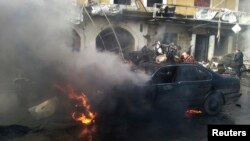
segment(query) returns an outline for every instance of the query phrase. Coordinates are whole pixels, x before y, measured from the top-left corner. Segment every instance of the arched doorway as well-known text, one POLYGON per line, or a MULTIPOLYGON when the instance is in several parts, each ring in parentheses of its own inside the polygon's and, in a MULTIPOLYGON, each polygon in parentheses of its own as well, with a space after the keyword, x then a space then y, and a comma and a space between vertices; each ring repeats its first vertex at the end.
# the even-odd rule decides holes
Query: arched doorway
MULTIPOLYGON (((99 34, 96 38, 96 49, 99 51, 108 51, 116 53, 119 53, 120 51, 120 49, 114 34, 111 28, 107 28, 105 29, 99 33, 99 34)), ((129 52, 134 50, 135 44, 135 40, 131 33, 125 29, 120 27, 114 27, 115 32, 117 36, 122 49, 123 53, 129 52)))

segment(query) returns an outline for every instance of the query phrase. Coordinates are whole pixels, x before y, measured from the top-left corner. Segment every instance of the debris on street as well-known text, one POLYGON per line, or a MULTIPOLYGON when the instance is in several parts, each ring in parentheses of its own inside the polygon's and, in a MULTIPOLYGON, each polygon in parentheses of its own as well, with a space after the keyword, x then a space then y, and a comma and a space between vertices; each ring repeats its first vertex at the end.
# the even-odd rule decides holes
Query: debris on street
POLYGON ((54 114, 55 112, 56 111, 58 98, 56 97, 52 97, 54 98, 51 98, 39 104, 28 109, 28 110, 32 116, 38 120, 41 119, 46 118, 54 114))

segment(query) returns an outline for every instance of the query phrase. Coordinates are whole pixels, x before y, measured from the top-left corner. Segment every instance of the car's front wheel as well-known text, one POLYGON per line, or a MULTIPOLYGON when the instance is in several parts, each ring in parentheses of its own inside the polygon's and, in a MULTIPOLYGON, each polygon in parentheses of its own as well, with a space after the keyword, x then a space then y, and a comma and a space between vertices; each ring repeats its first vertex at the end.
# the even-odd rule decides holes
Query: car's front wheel
POLYGON ((221 112, 223 104, 223 100, 222 95, 218 93, 216 93, 208 95, 206 99, 205 98, 204 106, 204 110, 206 114, 211 115, 216 115, 221 112))

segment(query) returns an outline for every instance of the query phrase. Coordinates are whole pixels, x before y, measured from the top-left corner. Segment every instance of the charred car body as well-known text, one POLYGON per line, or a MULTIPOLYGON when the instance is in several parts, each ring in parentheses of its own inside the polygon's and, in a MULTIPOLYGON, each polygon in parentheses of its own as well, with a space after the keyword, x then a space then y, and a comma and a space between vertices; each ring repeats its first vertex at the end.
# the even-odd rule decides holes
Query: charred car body
POLYGON ((239 79, 233 77, 229 77, 223 76, 214 72, 209 69, 205 68, 198 64, 170 64, 162 66, 157 70, 153 74, 151 79, 146 86, 147 88, 148 95, 155 106, 165 109, 164 108, 165 105, 168 109, 170 104, 182 106, 184 109, 189 108, 199 108, 209 115, 214 115, 218 114, 221 110, 224 104, 228 104, 234 102, 239 98, 241 94, 239 93, 240 89, 240 83, 239 79))

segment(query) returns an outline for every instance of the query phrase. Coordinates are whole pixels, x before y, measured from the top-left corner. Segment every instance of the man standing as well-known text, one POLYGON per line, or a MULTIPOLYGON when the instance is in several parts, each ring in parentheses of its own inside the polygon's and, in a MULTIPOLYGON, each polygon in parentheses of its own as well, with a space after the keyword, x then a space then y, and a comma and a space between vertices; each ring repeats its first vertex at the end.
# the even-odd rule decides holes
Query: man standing
POLYGON ((186 63, 196 63, 196 62, 193 57, 186 52, 183 52, 180 58, 181 60, 181 62, 186 63))
POLYGON ((243 59, 244 55, 243 54, 240 50, 240 49, 237 48, 236 51, 234 58, 235 65, 235 69, 237 77, 240 78, 241 78, 241 68, 243 64, 243 59))

